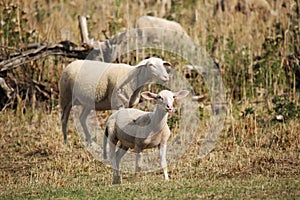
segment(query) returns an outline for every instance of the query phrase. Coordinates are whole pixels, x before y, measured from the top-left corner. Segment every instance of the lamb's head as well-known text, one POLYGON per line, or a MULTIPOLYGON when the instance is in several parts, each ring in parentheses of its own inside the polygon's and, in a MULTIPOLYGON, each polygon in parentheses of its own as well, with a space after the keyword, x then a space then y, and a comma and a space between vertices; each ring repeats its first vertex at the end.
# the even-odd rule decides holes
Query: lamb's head
POLYGON ((146 75, 150 75, 152 77, 153 81, 154 79, 163 81, 164 82, 170 81, 169 80, 169 75, 167 72, 166 67, 170 67, 171 65, 172 64, 159 58, 153 57, 141 61, 138 65, 139 66, 145 66, 146 71, 146 75))
POLYGON ((141 95, 146 99, 155 99, 157 102, 158 109, 165 110, 163 111, 170 112, 174 112, 175 110, 175 108, 173 106, 174 100, 176 99, 180 99, 186 97, 189 93, 190 92, 186 90, 182 90, 175 93, 171 91, 167 90, 163 90, 157 94, 147 91, 148 92, 143 92, 141 95))

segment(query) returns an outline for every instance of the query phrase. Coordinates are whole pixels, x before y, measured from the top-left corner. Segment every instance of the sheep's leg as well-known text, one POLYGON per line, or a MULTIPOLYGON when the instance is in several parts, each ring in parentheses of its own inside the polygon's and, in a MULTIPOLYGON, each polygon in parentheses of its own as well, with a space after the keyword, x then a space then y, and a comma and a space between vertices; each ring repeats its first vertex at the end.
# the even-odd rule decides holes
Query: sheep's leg
POLYGON ((105 131, 103 138, 103 159, 107 159, 107 145, 108 133, 108 129, 106 126, 105 131))
POLYGON ((139 166, 139 162, 141 158, 141 153, 140 155, 141 149, 139 148, 135 148, 136 152, 136 157, 135 170, 135 174, 136 180, 138 180, 140 176, 141 168, 139 166))
POLYGON ((164 174, 165 180, 169 180, 167 169, 166 154, 166 149, 167 145, 165 144, 161 144, 160 147, 160 152, 161 166, 163 170, 164 174))
POLYGON ((109 144, 109 158, 110 158, 113 170, 113 177, 112 184, 117 184, 121 183, 121 179, 119 173, 119 168, 117 163, 116 154, 116 147, 117 141, 110 141, 109 144))
POLYGON ((125 155, 129 148, 124 146, 123 147, 122 143, 118 150, 116 154, 116 161, 117 167, 119 170, 119 166, 121 158, 125 155))
POLYGON ((80 118, 80 122, 86 137, 86 141, 89 143, 91 143, 91 137, 89 131, 87 127, 86 121, 87 117, 91 110, 89 108, 83 107, 83 110, 82 111, 79 120, 80 118))
POLYGON ((67 144, 67 125, 69 117, 69 116, 72 106, 71 102, 68 104, 63 108, 61 120, 62 122, 62 128, 64 139, 64 143, 67 144))

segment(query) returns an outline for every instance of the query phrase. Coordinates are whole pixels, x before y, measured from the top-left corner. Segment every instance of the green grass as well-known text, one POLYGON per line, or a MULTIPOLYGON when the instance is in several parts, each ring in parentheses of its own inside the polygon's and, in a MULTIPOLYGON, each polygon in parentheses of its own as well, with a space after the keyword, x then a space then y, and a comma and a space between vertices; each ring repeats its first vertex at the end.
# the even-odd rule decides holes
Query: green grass
POLYGON ((241 178, 195 179, 197 178, 185 179, 179 182, 172 180, 168 182, 162 180, 152 181, 145 181, 138 183, 129 183, 113 186, 102 186, 98 184, 96 178, 93 182, 89 181, 87 187, 78 186, 51 188, 47 187, 39 188, 33 188, 29 187, 25 188, 18 193, 9 194, 1 197, 9 199, 65 199, 146 199, 197 199, 201 198, 210 199, 289 199, 296 199, 300 197, 300 184, 298 178, 281 178, 267 177, 259 175, 256 175, 251 177, 241 178))

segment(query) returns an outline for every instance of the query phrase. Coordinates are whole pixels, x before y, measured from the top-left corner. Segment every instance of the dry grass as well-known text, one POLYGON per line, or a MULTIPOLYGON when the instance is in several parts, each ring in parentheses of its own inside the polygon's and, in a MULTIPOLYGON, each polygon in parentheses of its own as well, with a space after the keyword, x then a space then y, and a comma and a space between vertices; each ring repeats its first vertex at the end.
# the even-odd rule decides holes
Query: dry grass
POLYGON ((277 194, 283 197, 296 197, 299 193, 300 157, 299 150, 300 138, 298 132, 300 125, 295 119, 286 124, 257 123, 257 136, 245 131, 244 126, 249 125, 249 119, 241 119, 235 123, 236 135, 231 135, 230 125, 226 127, 213 152, 203 159, 197 159, 198 149, 201 142, 197 139, 184 156, 175 163, 171 164, 169 169, 171 178, 169 183, 164 183, 161 171, 145 173, 140 181, 135 182, 131 174, 123 173, 123 184, 119 186, 111 186, 111 169, 93 158, 80 141, 74 125, 70 123, 69 130, 70 146, 63 145, 58 112, 54 111, 50 114, 44 115, 42 111, 37 110, 33 113, 28 113, 24 116, 19 118, 10 110, 1 115, 1 132, 1 152, 0 189, 2 198, 47 197, 74 197, 83 198, 88 197, 94 198, 105 194, 108 199, 115 197, 119 198, 118 191, 122 191, 125 196, 133 197, 140 193, 145 198, 151 199, 151 195, 169 197, 180 195, 185 198, 190 197, 240 197, 247 198, 256 196, 260 198, 266 196, 276 198, 277 194), (173 189, 175 194, 165 192, 173 189), (224 194, 217 192, 221 187, 224 194), (283 186, 289 181, 289 187, 283 186), (153 189, 149 189, 143 190, 148 186, 153 189), (282 180, 282 184, 277 183, 282 180))

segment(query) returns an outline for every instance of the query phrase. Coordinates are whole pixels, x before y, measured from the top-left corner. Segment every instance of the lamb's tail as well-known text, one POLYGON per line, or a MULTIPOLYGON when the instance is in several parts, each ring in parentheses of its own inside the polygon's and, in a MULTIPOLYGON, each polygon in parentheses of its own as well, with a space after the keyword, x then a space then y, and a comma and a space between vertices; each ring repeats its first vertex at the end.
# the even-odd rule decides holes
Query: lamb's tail
POLYGON ((108 132, 108 126, 107 128, 106 126, 104 135, 103 140, 103 158, 106 159, 107 159, 107 146, 108 132))

